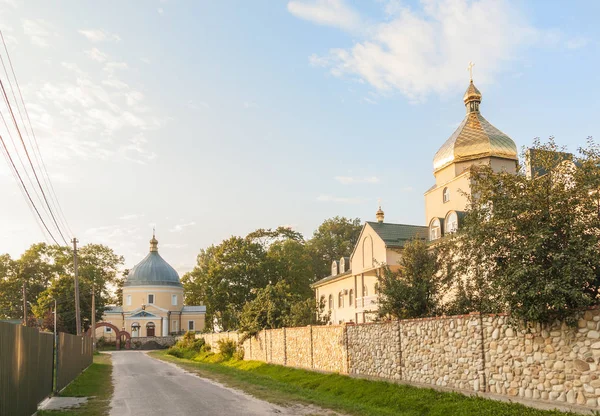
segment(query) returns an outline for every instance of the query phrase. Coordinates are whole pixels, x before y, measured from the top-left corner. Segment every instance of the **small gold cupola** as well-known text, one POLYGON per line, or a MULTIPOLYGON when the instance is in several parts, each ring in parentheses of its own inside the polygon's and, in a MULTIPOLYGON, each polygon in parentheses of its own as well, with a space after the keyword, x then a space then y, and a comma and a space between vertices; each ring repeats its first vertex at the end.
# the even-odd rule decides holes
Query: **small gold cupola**
POLYGON ((151 240, 150 241, 150 252, 158 252, 158 242, 156 238, 155 237, 155 231, 153 228, 153 235, 151 240))
POLYGON ((378 209, 376 213, 376 218, 378 223, 383 223, 384 221, 384 213, 381 207, 381 200, 379 200, 379 205, 378 209))

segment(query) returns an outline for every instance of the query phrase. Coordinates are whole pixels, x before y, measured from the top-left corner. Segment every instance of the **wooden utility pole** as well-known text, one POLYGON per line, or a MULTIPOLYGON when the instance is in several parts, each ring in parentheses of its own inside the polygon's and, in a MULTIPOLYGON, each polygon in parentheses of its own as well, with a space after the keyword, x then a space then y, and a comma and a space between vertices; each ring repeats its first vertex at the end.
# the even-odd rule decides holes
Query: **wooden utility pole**
POLYGON ((55 344, 57 341, 57 301, 58 300, 54 299, 54 332, 55 344))
POLYGON ((96 348, 96 331, 95 324, 96 326, 95 305, 95 283, 93 283, 92 286, 92 306, 91 317, 92 339, 92 352, 95 352, 96 348))
POLYGON ((26 326, 27 326, 27 308, 26 289, 26 283, 24 279, 22 286, 23 307, 23 325, 26 326))
POLYGON ((75 237, 72 240, 73 245, 74 265, 74 275, 75 297, 75 309, 76 319, 77 335, 81 335, 81 323, 79 295, 78 267, 77 246, 78 241, 75 237))
POLYGON ((54 365, 56 369, 53 377, 54 393, 58 393, 57 385, 58 379, 58 342, 57 319, 57 301, 55 297, 54 302, 54 356, 53 354, 54 365))

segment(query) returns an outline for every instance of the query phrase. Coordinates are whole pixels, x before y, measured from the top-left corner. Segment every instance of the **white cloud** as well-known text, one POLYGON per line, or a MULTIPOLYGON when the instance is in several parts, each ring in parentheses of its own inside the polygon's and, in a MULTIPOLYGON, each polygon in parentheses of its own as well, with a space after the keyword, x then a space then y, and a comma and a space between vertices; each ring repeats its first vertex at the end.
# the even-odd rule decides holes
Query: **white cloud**
POLYGON ((332 26, 347 30, 355 30, 361 26, 361 19, 359 14, 349 7, 345 5, 344 0, 293 0, 288 2, 287 8, 289 12, 300 18, 322 25, 332 26))
POLYGON ((256 108, 259 106, 256 103, 248 101, 247 101, 243 103, 243 106, 245 109, 256 108))
POLYGON ((127 214, 117 218, 120 220, 133 220, 138 219, 144 217, 144 214, 127 214))
POLYGON ((106 54, 102 52, 98 49, 97 48, 93 48, 90 50, 85 51, 85 52, 91 59, 101 63, 105 62, 108 58, 107 54, 106 54))
POLYGON ((112 75, 114 74, 116 70, 124 70, 128 69, 128 64, 124 62, 107 62, 102 69, 111 75, 112 75))
POLYGON ((381 182, 379 178, 375 176, 362 177, 342 176, 335 176, 334 179, 339 182, 346 185, 349 184, 372 183, 371 184, 377 183, 381 182))
POLYGON ((176 225, 168 231, 173 232, 179 232, 183 231, 186 228, 188 228, 196 225, 196 223, 194 222, 188 222, 190 223, 178 224, 176 225))
MULTIPOLYGON (((531 26, 520 13, 503 0, 421 0, 419 9, 395 3, 388 8, 390 19, 373 23, 364 23, 365 29, 361 31, 358 41, 351 48, 333 48, 324 56, 313 55, 308 59, 312 65, 326 67, 334 76, 355 79, 366 82, 381 92, 399 91, 412 100, 421 100, 431 93, 441 94, 465 87, 468 81, 466 66, 470 60, 476 63, 475 79, 478 84, 488 83, 511 61, 517 59, 524 47, 542 40, 544 33, 531 26)), ((342 1, 332 1, 301 2, 295 1, 288 2, 288 8, 294 15, 321 24, 326 24, 348 30, 355 28, 344 17, 358 14, 342 1), (330 10, 340 10, 338 21, 328 15, 330 10)), ((352 16, 351 22, 361 19, 352 16)))
POLYGON ((119 35, 106 32, 102 30, 92 29, 86 29, 77 31, 84 36, 89 40, 93 42, 97 42, 110 41, 119 42, 121 39, 119 35))
POLYGON ((168 248, 172 248, 177 249, 184 248, 188 247, 188 244, 167 243, 166 243, 161 245, 163 246, 161 247, 168 248))
POLYGON ((589 39, 584 37, 579 36, 581 37, 576 37, 566 40, 565 45, 568 49, 579 49, 588 45, 589 41, 589 39))
POLYGON ((404 187, 399 190, 402 192, 413 192, 414 190, 414 188, 410 186, 406 186, 408 187, 404 187))
POLYGON ((32 44, 41 47, 45 47, 49 46, 49 38, 56 36, 55 32, 51 25, 45 21, 41 19, 23 19, 23 26, 24 34, 28 36, 32 44))
POLYGON ((164 12, 163 8, 159 8, 158 7, 157 12, 162 15, 164 12))
POLYGON ((333 202, 347 204, 359 204, 364 202, 364 199, 359 198, 345 197, 340 197, 329 195, 325 195, 323 194, 317 197, 317 201, 324 202, 333 202))

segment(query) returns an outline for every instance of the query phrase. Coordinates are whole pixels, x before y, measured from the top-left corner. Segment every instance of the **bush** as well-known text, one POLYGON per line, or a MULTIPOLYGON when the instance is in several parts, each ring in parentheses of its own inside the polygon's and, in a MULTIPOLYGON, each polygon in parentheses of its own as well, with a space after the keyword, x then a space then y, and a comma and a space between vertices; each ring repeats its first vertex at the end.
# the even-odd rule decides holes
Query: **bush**
POLYGON ((236 360, 242 361, 244 358, 245 352, 243 348, 238 347, 234 354, 233 353, 233 358, 236 360))
POLYGON ((237 350, 237 344, 235 341, 231 340, 219 340, 218 343, 219 351, 221 355, 222 355, 224 359, 231 359, 236 352, 237 350))

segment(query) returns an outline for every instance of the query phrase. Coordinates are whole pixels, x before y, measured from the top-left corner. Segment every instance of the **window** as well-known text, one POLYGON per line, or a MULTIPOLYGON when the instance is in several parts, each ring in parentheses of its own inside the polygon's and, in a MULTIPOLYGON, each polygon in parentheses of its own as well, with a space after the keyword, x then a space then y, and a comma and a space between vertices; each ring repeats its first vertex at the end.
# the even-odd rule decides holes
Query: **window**
POLYGON ((338 297, 338 307, 341 308, 344 306, 343 303, 344 298, 343 295, 343 291, 340 291, 338 297))
POLYGON ((131 306, 132 302, 132 297, 131 295, 127 295, 126 300, 126 302, 127 306, 131 306))
POLYGON ((350 289, 349 294, 349 306, 353 306, 354 301, 353 300, 354 294, 353 289, 350 289))
POLYGON ((175 305, 175 307, 178 303, 177 295, 172 295, 172 305, 175 305))
POLYGON ((333 295, 329 295, 329 302, 328 300, 329 306, 329 310, 332 310, 334 306, 333 301, 333 295))
POLYGON ((340 260, 339 274, 340 273, 344 273, 346 268, 345 267, 345 259, 342 257, 340 260))
POLYGON ((106 333, 110 333, 112 332, 112 328, 110 327, 105 327, 105 328, 104 332, 106 333))
POLYGON ((188 330, 190 331, 194 331, 194 323, 196 323, 192 320, 188 321, 188 330))
POLYGON ((447 214, 445 222, 446 233, 453 233, 457 231, 458 229, 458 217, 456 211, 452 211, 447 214))
POLYGON ((363 291, 362 289, 363 294, 363 298, 364 297, 368 296, 368 290, 366 285, 363 285, 363 291))
POLYGON ((154 294, 149 294, 148 297, 148 304, 154 304, 154 294))
POLYGON ((430 235, 430 240, 432 241, 441 238, 441 224, 439 218, 435 218, 431 221, 430 226, 430 231, 429 229, 430 235))
POLYGON ((177 320, 173 320, 172 323, 172 329, 171 327, 172 332, 178 332, 178 322, 177 320))
POLYGON ((338 274, 338 264, 336 260, 334 260, 332 264, 331 271, 331 275, 334 276, 338 274))
POLYGON ((443 202, 445 203, 449 201, 450 199, 450 192, 448 188, 446 186, 443 191, 443 202))

